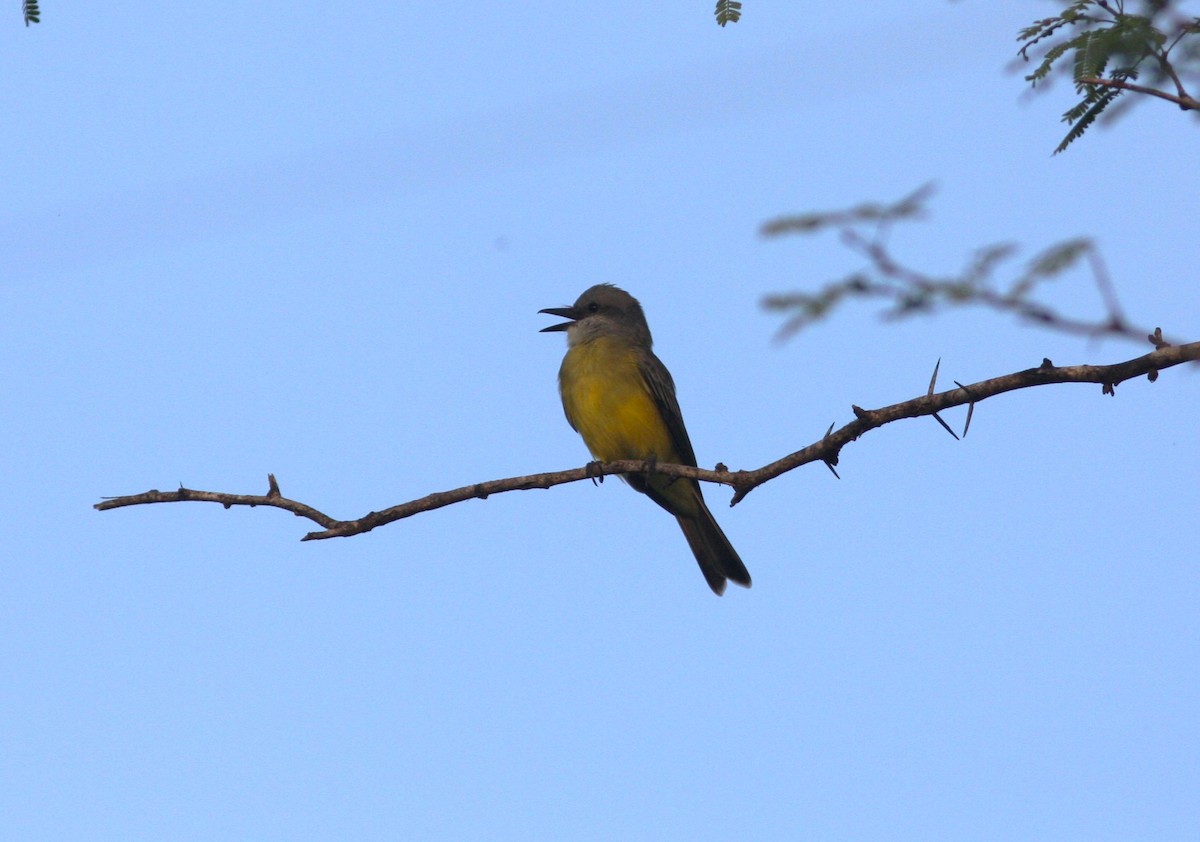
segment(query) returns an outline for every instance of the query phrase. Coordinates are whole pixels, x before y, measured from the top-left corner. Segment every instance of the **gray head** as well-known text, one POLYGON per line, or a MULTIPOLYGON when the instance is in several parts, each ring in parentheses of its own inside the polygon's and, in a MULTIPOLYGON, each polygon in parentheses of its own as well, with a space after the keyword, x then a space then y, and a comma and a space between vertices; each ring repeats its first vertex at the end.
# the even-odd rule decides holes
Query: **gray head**
POLYGON ((567 331, 569 345, 576 345, 604 336, 622 336, 648 349, 652 346, 651 335, 640 303, 627 292, 610 284, 598 284, 588 289, 569 307, 543 309, 538 312, 562 317, 571 320, 544 328, 541 332, 567 331))

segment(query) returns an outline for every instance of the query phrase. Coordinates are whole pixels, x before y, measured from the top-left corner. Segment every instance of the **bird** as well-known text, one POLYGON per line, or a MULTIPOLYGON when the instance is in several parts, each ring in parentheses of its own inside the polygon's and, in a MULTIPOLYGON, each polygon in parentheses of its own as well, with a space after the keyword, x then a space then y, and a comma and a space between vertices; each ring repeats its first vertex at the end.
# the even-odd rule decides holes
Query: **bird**
MULTIPOLYGON (((568 347, 558 374, 560 396, 568 423, 579 433, 592 456, 599 461, 636 460, 694 466, 698 465, 681 413, 672 376, 652 349, 652 336, 641 304, 631 294, 613 284, 601 283, 588 288, 571 306, 542 309, 538 312, 568 320, 544 328, 539 332, 566 332, 568 347)), ((624 480, 675 517, 710 588, 716 595, 723 595, 728 581, 750 588, 751 574, 707 507, 698 481, 651 471, 621 475, 624 480)))

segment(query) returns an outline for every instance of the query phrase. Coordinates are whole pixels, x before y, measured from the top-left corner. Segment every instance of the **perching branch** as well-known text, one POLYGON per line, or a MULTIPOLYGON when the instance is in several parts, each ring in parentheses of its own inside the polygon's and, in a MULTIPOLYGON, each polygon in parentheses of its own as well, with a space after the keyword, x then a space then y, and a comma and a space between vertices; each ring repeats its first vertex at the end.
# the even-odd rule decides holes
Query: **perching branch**
POLYGON ((135 505, 190 501, 219 503, 224 506, 272 506, 312 520, 324 529, 307 533, 302 541, 351 536, 424 512, 467 500, 509 491, 541 488, 619 473, 653 472, 727 485, 735 489, 731 505, 737 504, 756 487, 805 464, 821 461, 833 469, 843 448, 867 432, 905 418, 932 416, 957 438, 937 413, 950 408, 968 404, 969 409, 963 435, 967 432, 975 405, 1004 392, 1058 383, 1099 383, 1105 394, 1114 394, 1117 384, 1145 374, 1152 383, 1161 370, 1200 359, 1200 341, 1178 346, 1165 343, 1159 330, 1148 337, 1157 350, 1140 357, 1107 366, 1084 365, 1059 367, 1044 359, 1040 366, 934 394, 937 370, 926 394, 904 402, 872 410, 852 406, 856 419, 838 429, 831 428, 819 441, 753 471, 728 471, 720 464, 715 471, 679 465, 647 463, 639 460, 596 463, 569 470, 492 480, 437 493, 348 521, 337 520, 304 503, 283 497, 274 476, 270 475, 267 495, 251 495, 181 489, 167 492, 152 490, 139 494, 105 499, 93 507, 101 511, 135 505))

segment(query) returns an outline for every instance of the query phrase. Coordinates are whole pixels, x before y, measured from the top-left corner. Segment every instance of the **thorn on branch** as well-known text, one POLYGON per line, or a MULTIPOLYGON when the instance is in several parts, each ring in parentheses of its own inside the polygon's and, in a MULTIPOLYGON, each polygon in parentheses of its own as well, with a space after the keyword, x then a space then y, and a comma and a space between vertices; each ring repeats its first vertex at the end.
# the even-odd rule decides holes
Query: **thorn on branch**
POLYGON ((940 366, 940 356, 935 365, 928 389, 927 393, 927 397, 931 397, 933 395, 940 366))
POLYGON ((269 473, 268 476, 269 487, 267 497, 270 498, 278 498, 282 496, 278 483, 274 474, 269 473))
POLYGON ((938 413, 934 412, 932 416, 942 427, 947 432, 956 440, 959 440, 959 437, 940 416, 938 413))
MULTIPOLYGON (((840 448, 835 449, 833 453, 822 458, 822 460, 826 466, 836 478, 840 480, 840 476, 834 467, 838 462, 840 448)), ((832 422, 822 438, 823 443, 828 441, 833 431, 836 422, 832 422)))
POLYGON ((963 433, 963 439, 967 435, 973 415, 974 407, 976 402, 975 397, 969 389, 957 381, 952 381, 961 389, 965 392, 972 398, 968 405, 968 411, 963 433))
POLYGON ((868 420, 870 416, 870 412, 861 408, 856 405, 852 405, 852 410, 855 416, 860 420, 868 420))

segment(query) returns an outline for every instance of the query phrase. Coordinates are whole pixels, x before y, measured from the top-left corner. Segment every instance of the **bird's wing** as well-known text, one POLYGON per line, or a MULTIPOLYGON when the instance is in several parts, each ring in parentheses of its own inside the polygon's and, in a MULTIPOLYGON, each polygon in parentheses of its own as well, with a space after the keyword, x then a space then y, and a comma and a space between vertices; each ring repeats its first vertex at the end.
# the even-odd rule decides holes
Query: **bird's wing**
POLYGON ((663 363, 652 353, 648 353, 645 361, 640 367, 644 381, 666 424, 679 459, 680 463, 696 467, 697 462, 682 416, 675 392, 675 387, 672 377, 663 363))

